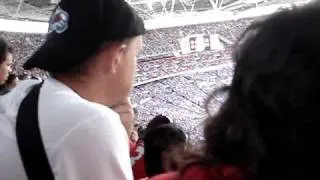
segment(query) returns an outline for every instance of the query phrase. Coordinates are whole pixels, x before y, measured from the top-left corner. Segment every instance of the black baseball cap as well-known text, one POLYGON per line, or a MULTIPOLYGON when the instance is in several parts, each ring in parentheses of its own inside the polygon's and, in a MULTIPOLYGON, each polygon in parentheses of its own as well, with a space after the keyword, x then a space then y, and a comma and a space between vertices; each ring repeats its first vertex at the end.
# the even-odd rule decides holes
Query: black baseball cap
POLYGON ((97 53, 103 45, 109 42, 119 41, 120 42, 133 37, 141 35, 145 33, 144 23, 142 18, 137 13, 126 1, 122 0, 61 0, 54 10, 54 11, 49 21, 49 31, 45 42, 24 65, 25 69, 37 68, 51 72, 68 72, 74 67, 81 64, 97 53))

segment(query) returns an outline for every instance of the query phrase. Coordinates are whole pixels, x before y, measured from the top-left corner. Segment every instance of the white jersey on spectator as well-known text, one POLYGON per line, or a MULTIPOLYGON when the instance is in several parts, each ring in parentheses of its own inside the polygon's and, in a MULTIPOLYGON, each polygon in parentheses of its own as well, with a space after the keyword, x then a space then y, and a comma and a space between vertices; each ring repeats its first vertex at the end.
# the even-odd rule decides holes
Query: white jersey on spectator
MULTIPOLYGON (((40 92, 38 113, 39 115, 39 124, 45 148, 56 180, 133 180, 129 154, 129 141, 125 130, 120 121, 119 115, 107 107, 99 104, 90 102, 82 98, 72 90, 57 80, 50 78, 43 84, 40 92)), ((0 180, 27 180, 18 149, 16 140, 15 127, 17 114, 20 104, 33 85, 40 82, 34 81, 26 81, 20 83, 20 85, 11 92, 5 96, 0 97, 0 180)))

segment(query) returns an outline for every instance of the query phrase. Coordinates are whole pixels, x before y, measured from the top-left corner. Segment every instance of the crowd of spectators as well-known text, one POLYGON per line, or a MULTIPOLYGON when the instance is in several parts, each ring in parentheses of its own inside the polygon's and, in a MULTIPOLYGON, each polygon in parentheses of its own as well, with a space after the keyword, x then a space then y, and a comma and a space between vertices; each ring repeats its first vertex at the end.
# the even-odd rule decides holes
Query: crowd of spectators
MULTIPOLYGON (((221 60, 229 59, 230 52, 206 52, 189 55, 178 57, 173 57, 175 52, 179 52, 181 49, 179 42, 180 38, 190 35, 197 34, 219 34, 231 41, 234 41, 240 34, 250 23, 252 19, 242 19, 237 21, 221 22, 207 24, 193 25, 181 27, 175 27, 163 29, 157 29, 148 31, 144 37, 144 48, 138 57, 140 61, 139 65, 139 69, 142 74, 138 73, 137 83, 146 79, 144 78, 154 77, 158 77, 159 75, 163 75, 164 72, 154 72, 154 68, 156 68, 164 61, 166 61, 166 67, 162 68, 169 73, 173 73, 194 67, 203 66, 210 64, 214 65, 218 63, 216 59, 221 60), (145 62, 149 60, 153 60, 153 62, 145 62), (201 63, 197 62, 201 59, 201 63), (212 62, 213 59, 216 62, 212 62)), ((14 71, 21 75, 23 72, 22 65, 42 43, 45 39, 45 35, 37 34, 29 34, 0 32, 0 36, 7 40, 12 45, 15 52, 15 60, 14 71)), ((46 73, 35 70, 33 73, 42 76, 46 73)))
MULTIPOLYGON (((178 73, 226 64, 231 63, 231 56, 232 48, 228 47, 221 51, 206 51, 188 54, 184 55, 174 56, 174 52, 180 51, 179 39, 188 35, 205 33, 210 34, 217 33, 232 41, 234 41, 252 20, 248 19, 243 19, 238 21, 223 22, 181 27, 175 27, 167 29, 160 29, 148 31, 144 38, 144 49, 139 55, 136 78, 134 83, 142 83, 142 85, 135 87, 132 96, 133 102, 139 106, 139 122, 144 126, 155 114, 168 114, 170 111, 169 117, 176 120, 178 124, 186 123, 185 129, 189 129, 190 133, 192 139, 201 139, 199 131, 193 129, 199 129, 199 120, 204 116, 203 107, 203 98, 212 91, 212 87, 218 87, 229 82, 227 79, 231 77, 232 68, 227 66, 210 72, 199 72, 194 74, 179 76, 153 82, 143 85, 145 81, 178 73), (149 100, 141 105, 141 101, 145 101, 149 100)), ((13 47, 15 59, 13 70, 19 77, 26 76, 47 77, 46 73, 39 70, 33 70, 32 73, 22 70, 22 65, 43 42, 46 37, 43 35, 0 32, 1 37, 5 38, 13 47)))
POLYGON ((235 21, 221 22, 206 24, 202 24, 194 25, 179 27, 174 27, 167 29, 160 29, 152 30, 147 33, 144 38, 144 42, 145 46, 143 51, 140 55, 141 58, 147 59, 156 55, 160 56, 161 55, 166 56, 171 54, 171 55, 175 52, 180 50, 180 46, 179 39, 189 35, 198 34, 218 34, 231 41, 235 41, 243 31, 252 21, 252 19, 241 19, 235 21))
POLYGON ((138 52, 143 47, 142 37, 146 32, 143 21, 126 1, 83 1, 79 4, 74 1, 62 0, 54 11, 52 20, 49 24, 50 32, 45 40, 43 35, 1 33, 12 46, 1 38, 0 45, 1 84, 0 113, 1 122, 0 137, 3 146, 0 152, 3 159, 0 171, 0 179, 81 179, 166 180, 240 180, 319 179, 316 171, 317 155, 319 151, 316 144, 318 127, 317 122, 319 95, 319 70, 318 55, 320 3, 278 12, 263 20, 254 22, 248 26, 251 20, 241 20, 239 30, 233 33, 231 29, 227 30, 230 36, 214 29, 222 26, 209 24, 189 27, 173 28, 173 33, 165 34, 163 29, 155 31, 158 38, 150 38, 151 31, 147 32, 144 42, 149 50, 154 47, 154 54, 142 52, 138 57, 138 52), (222 34, 224 38, 235 39, 234 47, 228 47, 219 51, 205 51, 183 55, 175 53, 180 50, 174 39, 190 34, 197 34, 201 31, 209 34, 213 33, 222 34), (99 15, 82 13, 87 9, 94 11, 100 8, 99 15), (122 7, 123 13, 112 13, 112 10, 122 7), (92 29, 106 34, 102 36, 92 33, 92 29), (161 47, 159 43, 162 36, 167 36, 161 47), (124 24, 128 25, 128 30, 119 31, 124 24), (43 70, 23 71, 22 66, 27 70, 38 68, 43 70), (94 20, 76 24, 86 18, 94 20), (116 15, 114 19, 105 19, 111 15, 116 15), (42 81, 28 80, 18 83, 19 80, 34 79, 42 81), (33 55, 32 51, 41 45, 33 55), (122 21, 114 21, 121 17, 122 21), (24 56, 24 52, 32 57, 24 56), (83 44, 77 42, 89 42, 83 44))
MULTIPOLYGON (((203 138, 201 132, 203 119, 206 115, 203 108, 204 106, 204 99, 214 90, 229 84, 232 76, 233 68, 228 66, 207 72, 201 72, 183 75, 157 81, 138 86, 133 89, 132 96, 132 100, 136 105, 139 111, 138 118, 140 124, 145 125, 154 116, 158 114, 165 114, 172 119, 178 124, 180 125, 189 133, 192 140, 200 140, 203 138)), ((218 109, 224 98, 223 96, 216 96, 213 101, 215 110, 218 109)))

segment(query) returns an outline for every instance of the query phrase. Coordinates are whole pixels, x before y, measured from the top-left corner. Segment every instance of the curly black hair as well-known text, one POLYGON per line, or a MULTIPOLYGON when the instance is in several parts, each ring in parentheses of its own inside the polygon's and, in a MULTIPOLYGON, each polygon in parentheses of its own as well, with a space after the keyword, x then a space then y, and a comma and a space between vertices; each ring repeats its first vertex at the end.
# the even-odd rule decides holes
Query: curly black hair
POLYGON ((160 115, 155 116, 147 125, 146 129, 150 129, 155 128, 161 125, 166 124, 170 124, 171 122, 171 120, 166 116, 160 114, 160 115))
POLYGON ((13 50, 11 46, 9 46, 9 45, 4 39, 0 38, 0 64, 1 64, 6 60, 7 54, 8 53, 12 53, 13 50))
MULTIPOLYGON (((205 138, 205 159, 216 165, 223 164, 230 164, 235 166, 246 167, 252 175, 252 179, 267 180, 318 179, 317 165, 319 149, 317 144, 319 127, 318 122, 320 95, 320 55, 319 47, 320 39, 320 4, 316 2, 310 5, 279 12, 263 20, 253 23, 242 35, 236 44, 234 52, 235 70, 231 85, 227 89, 228 96, 218 114, 207 119, 204 132, 205 138)), ((208 100, 208 105, 214 94, 213 93, 208 100)))
POLYGON ((170 152, 171 148, 186 143, 187 137, 183 130, 179 127, 173 124, 164 124, 150 129, 147 129, 145 135, 143 139, 144 141, 145 153, 144 157, 145 163, 145 170, 148 177, 150 177, 154 176, 158 174, 164 173, 163 162, 164 164, 163 159, 162 157, 164 152, 170 152))

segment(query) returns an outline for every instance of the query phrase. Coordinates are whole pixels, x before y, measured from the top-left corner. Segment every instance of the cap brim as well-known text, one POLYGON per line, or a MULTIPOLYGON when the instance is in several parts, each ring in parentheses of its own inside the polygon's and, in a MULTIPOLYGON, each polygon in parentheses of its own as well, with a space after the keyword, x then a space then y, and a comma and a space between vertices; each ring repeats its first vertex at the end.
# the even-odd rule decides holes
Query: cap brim
POLYGON ((54 34, 47 37, 46 41, 31 57, 24 65, 25 69, 29 70, 33 68, 38 68, 46 71, 53 72, 68 72, 74 67, 82 63, 89 58, 96 52, 99 45, 99 41, 96 42, 86 39, 82 41, 77 40, 73 37, 68 35, 54 34))
POLYGON ((61 68, 59 61, 62 57, 60 56, 63 55, 66 47, 66 42, 62 42, 64 41, 62 39, 55 36, 54 36, 47 38, 47 39, 43 45, 30 57, 24 65, 23 67, 28 70, 35 68, 37 68, 48 71, 54 71, 60 68, 61 68))

